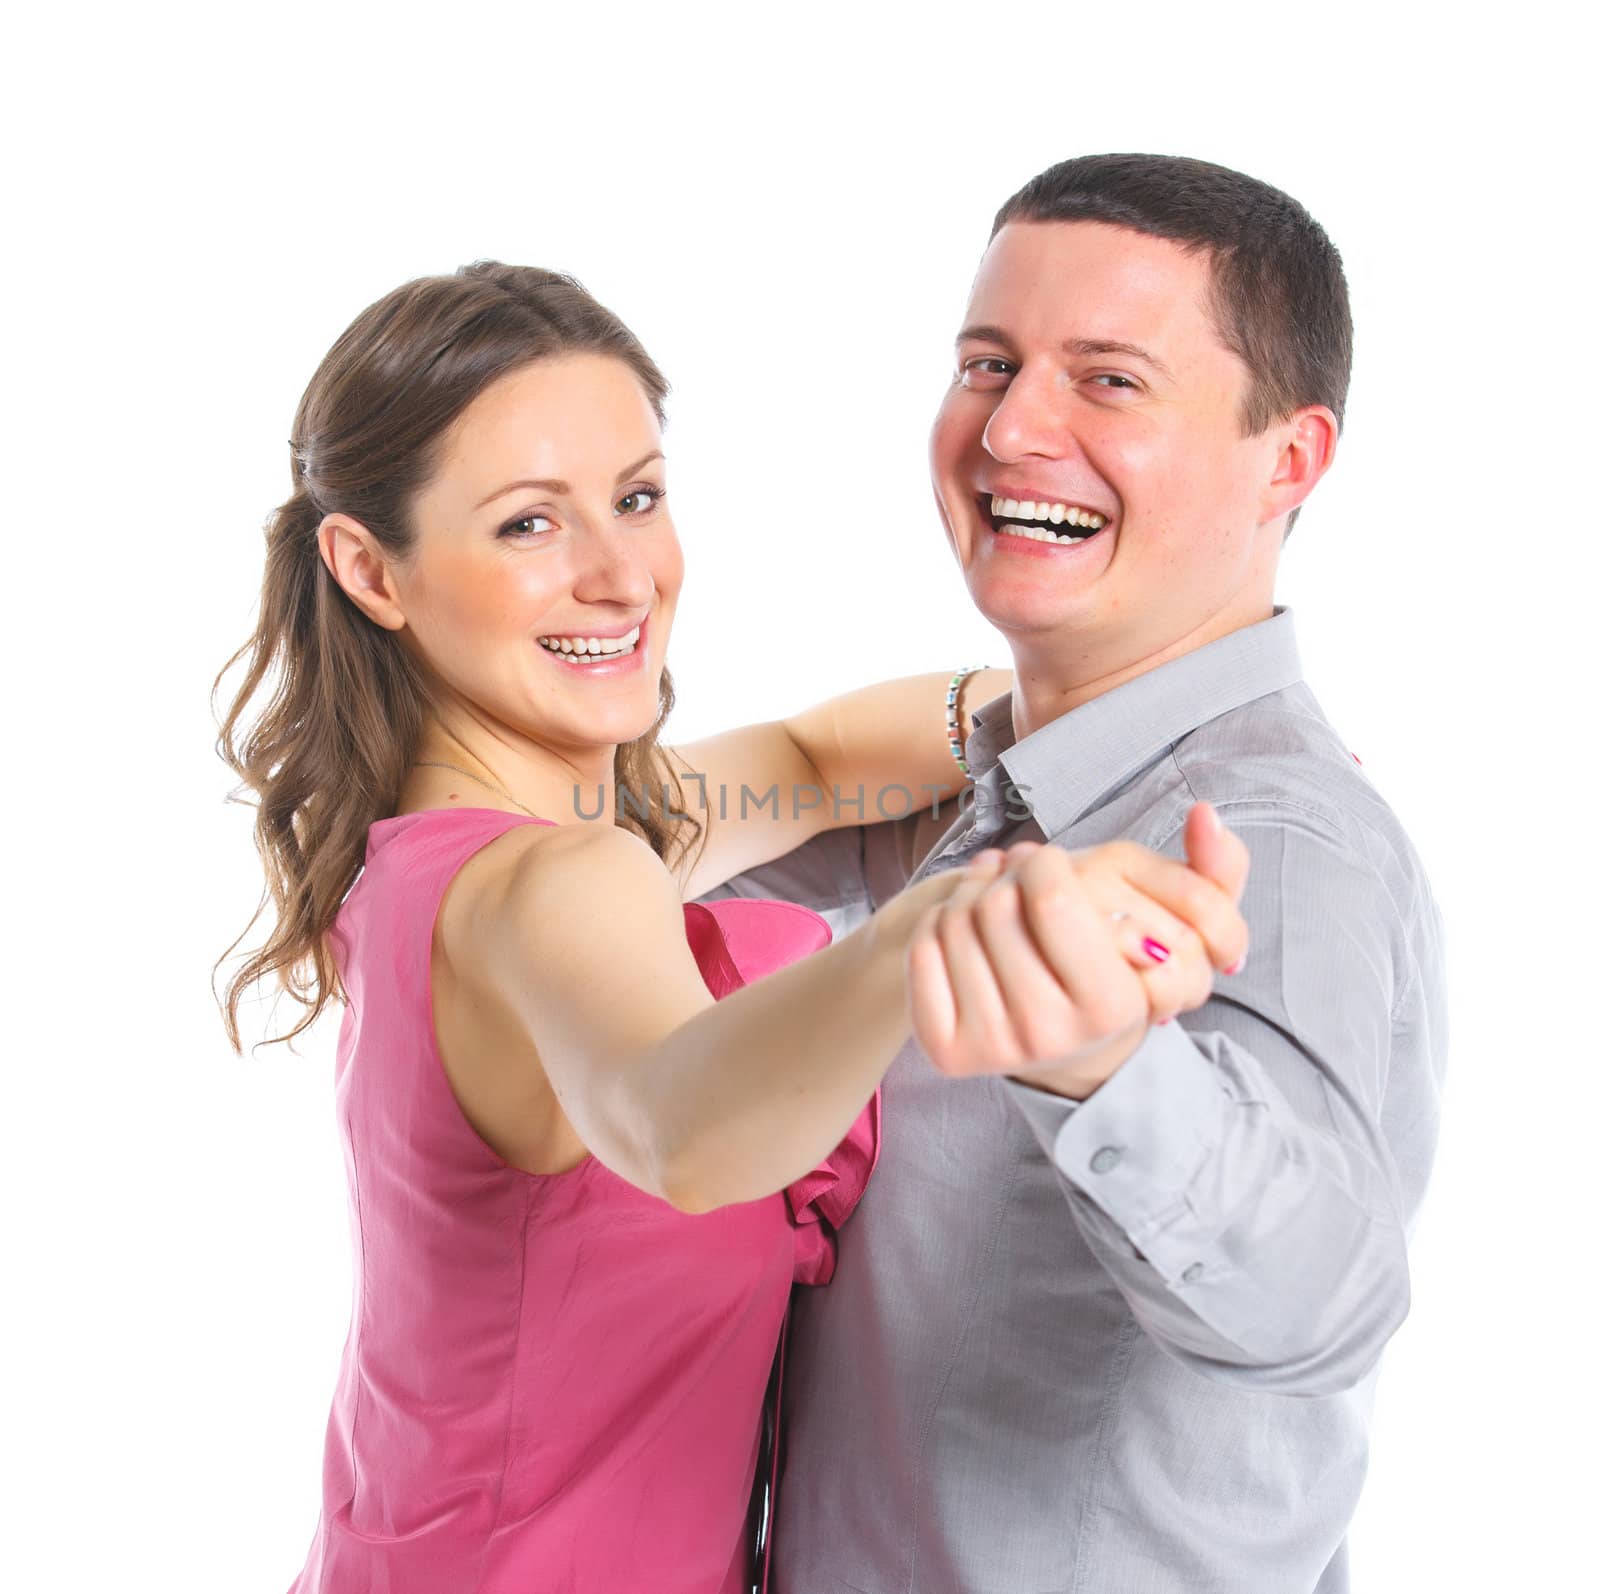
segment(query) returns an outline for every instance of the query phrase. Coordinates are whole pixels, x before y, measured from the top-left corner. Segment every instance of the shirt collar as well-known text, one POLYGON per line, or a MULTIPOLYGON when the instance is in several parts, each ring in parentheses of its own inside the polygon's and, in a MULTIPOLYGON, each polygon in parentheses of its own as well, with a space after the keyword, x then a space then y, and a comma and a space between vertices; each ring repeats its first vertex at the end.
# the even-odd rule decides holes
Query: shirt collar
POLYGON ((974 711, 966 751, 975 782, 997 785, 997 765, 1030 808, 1046 837, 1060 834, 1169 746, 1199 726, 1245 704, 1285 688, 1303 679, 1290 609, 1280 608, 1268 619, 1246 627, 1152 669, 1044 725, 1019 742, 1015 740, 1010 692, 974 711))

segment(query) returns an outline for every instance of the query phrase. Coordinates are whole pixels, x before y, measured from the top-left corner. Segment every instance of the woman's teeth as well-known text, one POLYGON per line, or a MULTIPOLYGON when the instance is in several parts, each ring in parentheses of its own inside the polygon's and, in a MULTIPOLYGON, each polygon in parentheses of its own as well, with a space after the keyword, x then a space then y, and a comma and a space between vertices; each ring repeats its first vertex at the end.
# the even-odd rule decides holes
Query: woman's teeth
POLYGON ((574 664, 587 664, 632 653, 640 635, 640 626, 622 636, 613 638, 546 636, 538 638, 539 644, 547 650, 561 655, 574 664))
POLYGON ((1062 503, 1017 500, 992 496, 990 510, 997 532, 1048 542, 1082 542, 1106 525, 1106 517, 1092 510, 1062 503), (1075 533, 1048 529, 1064 525, 1079 529, 1075 533))

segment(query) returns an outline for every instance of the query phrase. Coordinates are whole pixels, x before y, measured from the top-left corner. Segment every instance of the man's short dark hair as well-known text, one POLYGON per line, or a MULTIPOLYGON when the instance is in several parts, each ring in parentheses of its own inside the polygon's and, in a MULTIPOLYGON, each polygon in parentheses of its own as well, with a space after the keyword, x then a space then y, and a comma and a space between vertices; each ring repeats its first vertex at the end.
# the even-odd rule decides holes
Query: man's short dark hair
POLYGON ((997 214, 991 236, 1013 221, 1089 221, 1121 226, 1210 253, 1210 311, 1221 341, 1244 361, 1251 378, 1239 420, 1245 435, 1255 435, 1304 405, 1326 405, 1342 424, 1352 359, 1352 329, 1347 286, 1338 252, 1322 228, 1297 201, 1266 183, 1221 166, 1191 158, 1142 154, 1080 156, 1048 168, 1006 201, 997 214))

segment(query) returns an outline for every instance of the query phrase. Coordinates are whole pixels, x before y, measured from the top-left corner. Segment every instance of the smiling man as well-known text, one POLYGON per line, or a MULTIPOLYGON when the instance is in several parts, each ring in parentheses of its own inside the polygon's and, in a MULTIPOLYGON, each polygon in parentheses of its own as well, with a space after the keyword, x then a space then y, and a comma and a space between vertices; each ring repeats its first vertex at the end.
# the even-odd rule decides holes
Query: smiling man
POLYGON ((1438 920, 1423 872, 1398 822, 1352 759, 1302 679, 1289 614, 1273 606, 1275 572, 1289 525, 1333 458, 1348 384, 1351 321, 1339 255, 1293 199, 1247 176, 1191 159, 1125 155, 1074 159, 1042 173, 1002 207, 975 281, 930 449, 939 511, 974 602, 1012 646, 1016 689, 978 711, 966 751, 981 800, 959 818, 843 831, 738 885, 860 910, 984 847, 1039 840, 1071 848, 1121 837, 1180 853, 1190 804, 1207 799, 1250 848, 1250 953, 1180 1025, 1132 1027, 1087 1070, 1010 1078, 1006 1059, 963 1053, 960 1019, 994 994, 924 982, 912 1042, 885 1079, 883 1154, 826 1291, 801 1292, 788 1351, 785 1446, 775 1539, 779 1594, 1336 1594, 1349 1586, 1345 1536, 1363 1478, 1376 1361, 1409 1308, 1406 1238, 1434 1152, 1444 1031, 1438 920))

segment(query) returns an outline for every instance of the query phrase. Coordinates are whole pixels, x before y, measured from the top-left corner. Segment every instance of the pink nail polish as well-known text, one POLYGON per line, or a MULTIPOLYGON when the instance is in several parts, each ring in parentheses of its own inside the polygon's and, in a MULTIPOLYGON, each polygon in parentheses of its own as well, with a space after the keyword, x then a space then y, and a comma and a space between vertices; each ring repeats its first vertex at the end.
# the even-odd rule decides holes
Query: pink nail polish
POLYGON ((1171 956, 1170 949, 1152 937, 1146 936, 1142 942, 1142 948, 1147 955, 1157 962, 1162 963, 1166 962, 1171 956))
POLYGON ((1155 1022, 1159 1025, 1167 1025, 1171 1023, 1171 1018, 1164 1017, 1156 1020, 1155 1022))
POLYGON ((1246 963, 1246 956, 1241 956, 1234 964, 1223 970, 1224 974, 1230 976, 1235 975, 1242 971, 1246 963))

